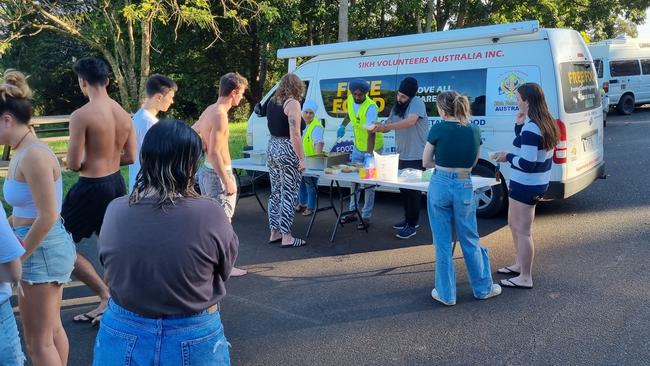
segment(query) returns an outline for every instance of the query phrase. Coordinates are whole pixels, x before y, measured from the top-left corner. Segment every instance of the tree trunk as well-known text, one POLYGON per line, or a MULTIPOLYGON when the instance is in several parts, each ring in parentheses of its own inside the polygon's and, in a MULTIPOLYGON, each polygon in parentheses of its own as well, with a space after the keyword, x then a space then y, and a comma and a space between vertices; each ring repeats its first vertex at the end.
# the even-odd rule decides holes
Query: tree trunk
POLYGON ((436 12, 435 16, 436 24, 436 30, 439 31, 443 31, 448 19, 446 12, 444 8, 443 0, 437 0, 436 3, 436 12))
MULTIPOLYGON (((141 40, 141 48, 140 71, 140 79, 139 83, 138 94, 133 96, 137 99, 138 103, 142 103, 145 97, 145 93, 146 81, 149 75, 150 71, 151 36, 151 27, 152 19, 146 19, 141 22, 142 31, 141 40)), ((133 79, 132 84, 133 82, 137 88, 137 81, 133 79)))
POLYGON ((461 0, 455 28, 463 28, 465 25, 465 23, 468 11, 468 0, 461 0))
POLYGON ((425 32, 430 32, 432 31, 432 27, 434 12, 434 0, 427 0, 427 10, 426 15, 425 32))
POLYGON ((348 42, 348 37, 349 17, 348 0, 339 0, 339 15, 338 19, 339 21, 338 38, 338 42, 348 42))

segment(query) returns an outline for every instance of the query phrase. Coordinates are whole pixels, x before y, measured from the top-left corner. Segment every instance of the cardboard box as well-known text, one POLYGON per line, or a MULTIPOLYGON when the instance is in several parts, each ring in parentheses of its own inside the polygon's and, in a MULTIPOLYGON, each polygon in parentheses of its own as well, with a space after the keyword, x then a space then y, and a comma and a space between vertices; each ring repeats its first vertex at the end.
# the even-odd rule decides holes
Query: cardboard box
POLYGON ((323 170, 327 167, 330 167, 336 165, 345 164, 349 163, 350 159, 350 154, 346 153, 330 153, 326 154, 309 157, 305 159, 307 169, 314 170, 323 170))

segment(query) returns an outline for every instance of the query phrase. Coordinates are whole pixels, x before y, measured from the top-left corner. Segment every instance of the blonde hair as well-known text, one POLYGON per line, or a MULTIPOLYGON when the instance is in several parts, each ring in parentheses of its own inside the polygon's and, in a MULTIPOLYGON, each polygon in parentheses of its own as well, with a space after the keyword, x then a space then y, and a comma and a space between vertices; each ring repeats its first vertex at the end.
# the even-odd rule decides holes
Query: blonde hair
POLYGON ((32 92, 27 82, 27 77, 21 72, 13 69, 9 69, 4 72, 2 82, 0 85, 0 114, 7 112, 11 113, 18 121, 27 124, 31 118, 32 114, 32 106, 31 102, 32 92))
POLYGON ((298 101, 302 99, 305 93, 305 85, 303 81, 296 75, 292 73, 288 73, 282 77, 279 83, 278 88, 275 93, 272 99, 275 103, 280 104, 284 103, 288 99, 292 98, 298 101))
POLYGON ((461 125, 467 125, 471 117, 471 111, 469 102, 467 97, 455 91, 445 91, 437 95, 437 107, 448 115, 457 118, 461 125))

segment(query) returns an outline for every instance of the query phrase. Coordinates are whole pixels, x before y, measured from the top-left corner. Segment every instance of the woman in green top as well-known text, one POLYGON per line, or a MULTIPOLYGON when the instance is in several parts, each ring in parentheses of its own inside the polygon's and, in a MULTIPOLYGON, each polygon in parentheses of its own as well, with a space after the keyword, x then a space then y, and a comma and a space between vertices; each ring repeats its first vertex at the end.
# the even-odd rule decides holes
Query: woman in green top
POLYGON ((436 255, 435 286, 431 293, 432 298, 448 306, 455 305, 456 299, 455 269, 452 257, 452 225, 455 225, 456 233, 461 246, 474 296, 478 299, 487 299, 501 294, 501 287, 493 283, 487 249, 480 246, 477 228, 476 211, 470 174, 472 167, 477 163, 480 144, 480 129, 469 122, 470 114, 470 106, 467 98, 454 91, 448 91, 437 95, 437 109, 443 121, 432 125, 423 154, 423 164, 425 168, 436 167, 431 178, 428 194, 428 214, 433 235, 436 255))

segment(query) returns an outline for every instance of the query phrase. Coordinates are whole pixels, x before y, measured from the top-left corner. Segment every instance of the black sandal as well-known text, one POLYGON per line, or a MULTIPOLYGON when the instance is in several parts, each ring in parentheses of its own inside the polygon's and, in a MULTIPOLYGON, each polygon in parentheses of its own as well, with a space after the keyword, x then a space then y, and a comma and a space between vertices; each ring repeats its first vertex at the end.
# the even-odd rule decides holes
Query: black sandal
POLYGON ((340 221, 341 224, 347 224, 356 221, 358 219, 356 214, 350 214, 341 218, 340 221))
POLYGON ((283 244, 280 246, 281 248, 300 247, 306 245, 306 241, 303 240, 298 238, 294 238, 293 243, 289 244, 283 244))

